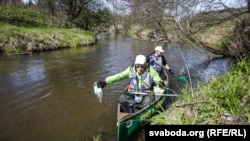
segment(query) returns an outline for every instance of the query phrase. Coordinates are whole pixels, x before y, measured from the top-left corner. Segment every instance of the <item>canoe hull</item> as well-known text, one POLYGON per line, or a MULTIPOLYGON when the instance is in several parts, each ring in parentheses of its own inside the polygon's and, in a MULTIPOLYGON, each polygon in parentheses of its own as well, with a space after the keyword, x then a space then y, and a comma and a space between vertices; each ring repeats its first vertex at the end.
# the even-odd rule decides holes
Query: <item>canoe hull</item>
POLYGON ((117 141, 126 141, 130 139, 137 131, 145 125, 149 123, 150 123, 151 118, 155 115, 164 110, 165 101, 165 97, 163 96, 161 96, 154 102, 148 106, 135 113, 124 113, 120 112, 120 106, 118 103, 118 113, 117 118, 118 116, 117 125, 117 141))

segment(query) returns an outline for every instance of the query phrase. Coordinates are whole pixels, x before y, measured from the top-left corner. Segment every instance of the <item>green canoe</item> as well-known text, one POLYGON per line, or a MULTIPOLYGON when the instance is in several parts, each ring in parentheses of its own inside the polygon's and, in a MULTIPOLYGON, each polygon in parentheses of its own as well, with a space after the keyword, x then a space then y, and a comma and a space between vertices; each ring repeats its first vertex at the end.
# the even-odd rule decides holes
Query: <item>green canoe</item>
POLYGON ((127 113, 121 112, 121 108, 119 103, 118 105, 117 120, 117 141, 126 141, 131 140, 130 138, 145 125, 149 123, 150 123, 151 118, 159 112, 164 110, 165 100, 165 96, 158 96, 155 101, 148 106, 135 113, 127 113))

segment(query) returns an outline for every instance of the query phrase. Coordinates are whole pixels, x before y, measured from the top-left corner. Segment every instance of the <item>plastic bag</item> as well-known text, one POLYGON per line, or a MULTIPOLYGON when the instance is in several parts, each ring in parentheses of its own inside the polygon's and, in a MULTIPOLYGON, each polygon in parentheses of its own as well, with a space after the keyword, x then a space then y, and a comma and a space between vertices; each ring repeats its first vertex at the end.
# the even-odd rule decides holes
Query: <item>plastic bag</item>
POLYGON ((103 94, 102 88, 98 88, 97 83, 98 82, 94 82, 94 92, 98 99, 101 104, 102 100, 103 94))

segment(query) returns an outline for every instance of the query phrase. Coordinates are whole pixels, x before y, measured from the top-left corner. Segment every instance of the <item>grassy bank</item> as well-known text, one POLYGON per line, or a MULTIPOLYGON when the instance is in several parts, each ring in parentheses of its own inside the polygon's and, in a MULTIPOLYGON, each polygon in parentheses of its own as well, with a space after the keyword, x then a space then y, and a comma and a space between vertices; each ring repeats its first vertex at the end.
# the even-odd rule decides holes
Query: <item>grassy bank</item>
POLYGON ((22 27, 9 24, 1 23, 0 24, 0 42, 1 42, 0 46, 1 50, 8 54, 11 53, 18 53, 18 51, 22 52, 23 51, 36 51, 49 50, 62 48, 73 47, 77 47, 92 44, 95 42, 95 38, 93 33, 87 31, 76 29, 69 29, 53 27, 45 27, 41 28, 29 27, 22 27))
POLYGON ((20 53, 29 52, 49 50, 53 50, 63 48, 74 47, 78 47, 88 45, 95 43, 96 38, 93 32, 86 31, 81 29, 73 28, 64 28, 59 24, 59 20, 54 17, 49 16, 45 14, 35 11, 29 9, 13 7, 0 7, 0 13, 1 17, 0 24, 0 52, 6 54, 20 53))
POLYGON ((250 67, 249 60, 250 62, 250 57, 245 57, 244 61, 239 62, 232 67, 232 69, 219 77, 211 79, 210 81, 205 84, 197 84, 195 88, 192 89, 190 88, 183 89, 180 93, 180 98, 175 101, 167 110, 154 118, 152 124, 250 124, 250 67))

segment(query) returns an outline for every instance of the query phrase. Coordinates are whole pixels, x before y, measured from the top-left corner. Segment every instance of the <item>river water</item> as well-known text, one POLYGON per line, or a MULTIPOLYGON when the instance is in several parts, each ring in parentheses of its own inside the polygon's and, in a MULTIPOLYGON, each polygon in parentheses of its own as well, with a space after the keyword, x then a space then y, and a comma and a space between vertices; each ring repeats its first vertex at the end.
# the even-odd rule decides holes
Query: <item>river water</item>
MULTIPOLYGON (((127 37, 117 36, 101 37, 96 44, 92 46, 70 49, 35 53, 26 55, 0 56, 0 118, 0 141, 72 141, 93 140, 94 136, 101 135, 101 141, 116 141, 116 105, 119 97, 119 93, 115 93, 116 90, 123 90, 124 86, 127 81, 119 82, 115 84, 104 87, 104 94, 101 104, 98 100, 93 91, 93 83, 98 80, 104 80, 106 76, 114 74, 123 70, 133 63, 136 55, 141 54, 146 55, 153 52, 155 45, 162 45, 165 51, 163 54, 166 58, 171 68, 177 74, 190 75, 203 81, 209 80, 212 76, 216 76, 222 74, 228 70, 231 62, 229 58, 218 59, 208 63, 208 57, 206 52, 199 48, 193 48, 181 43, 160 43, 136 40, 127 37)), ((173 87, 177 82, 175 77, 170 76, 170 83, 173 87)))

